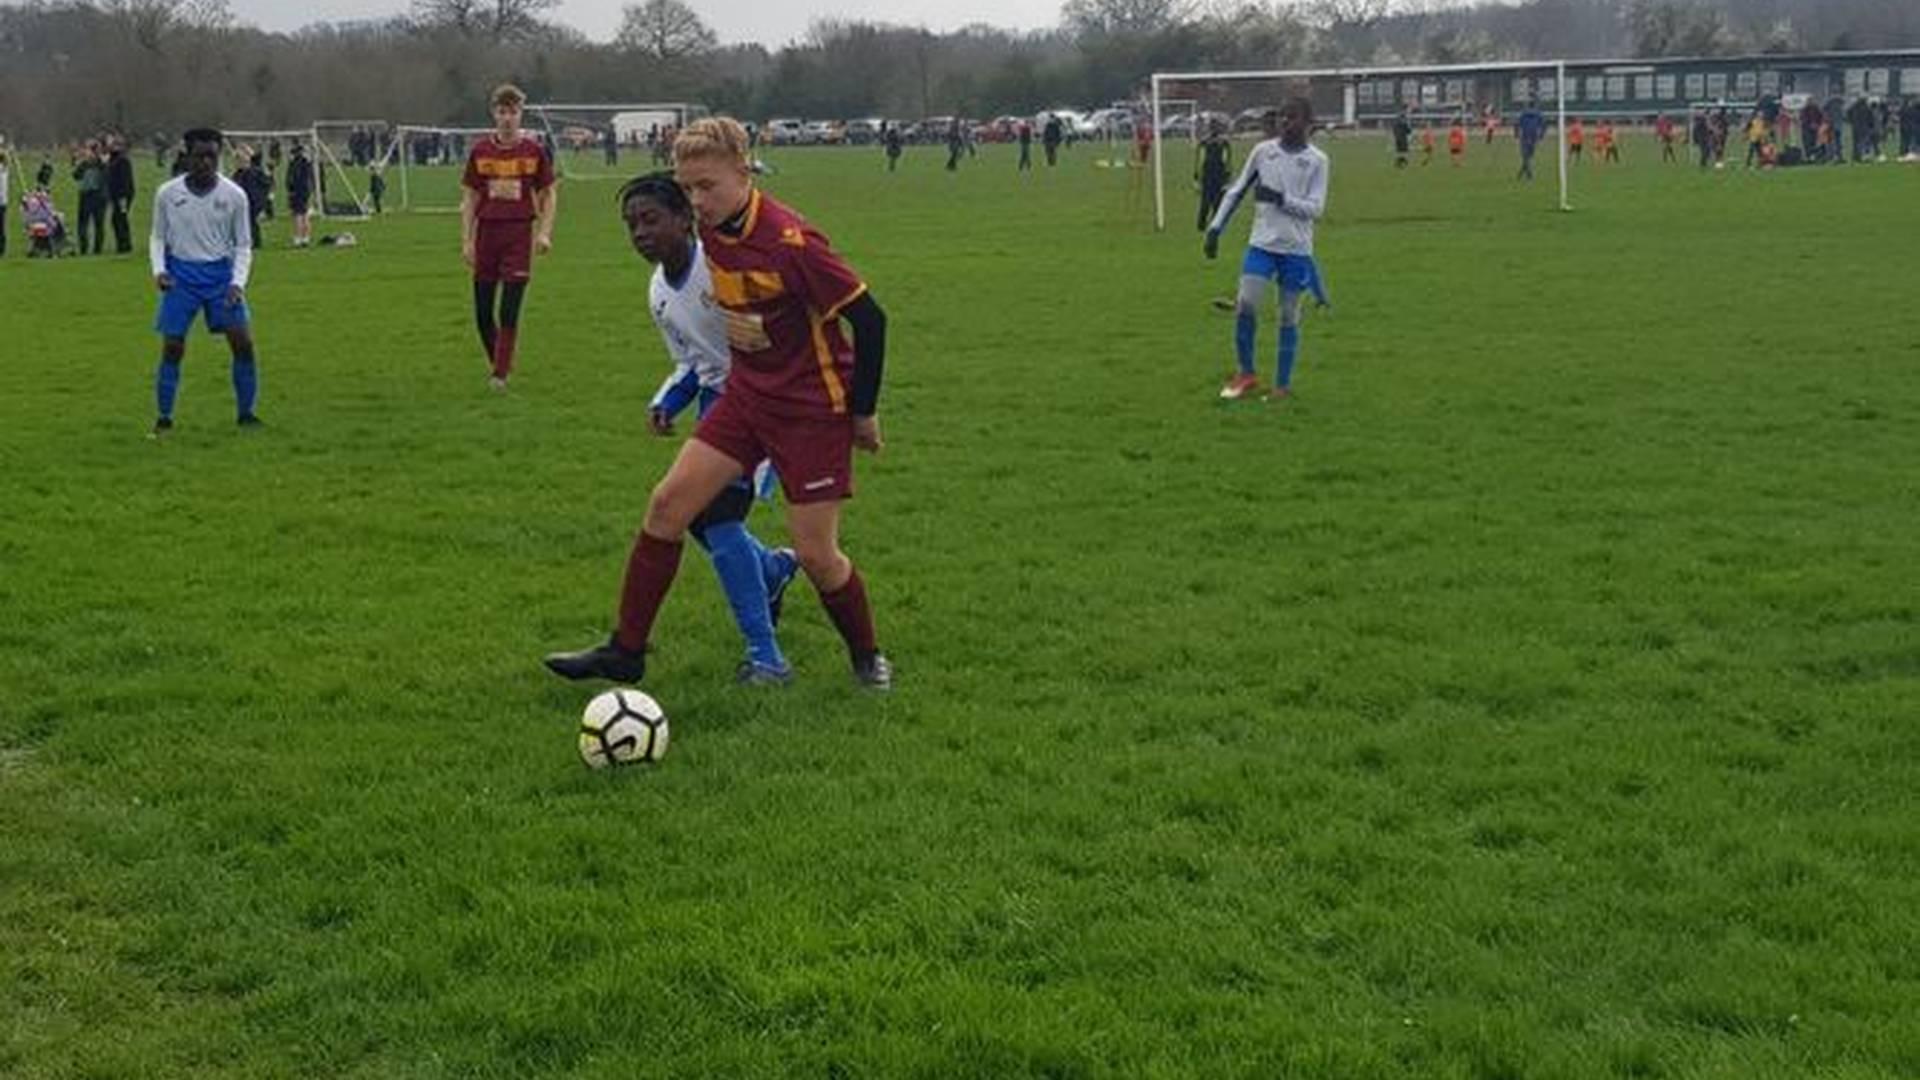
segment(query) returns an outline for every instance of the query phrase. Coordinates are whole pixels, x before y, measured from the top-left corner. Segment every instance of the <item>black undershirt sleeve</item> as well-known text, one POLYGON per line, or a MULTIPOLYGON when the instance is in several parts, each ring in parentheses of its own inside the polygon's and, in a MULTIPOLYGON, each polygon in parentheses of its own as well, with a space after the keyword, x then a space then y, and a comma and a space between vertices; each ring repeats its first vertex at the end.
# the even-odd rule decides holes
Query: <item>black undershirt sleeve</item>
POLYGON ((870 293, 864 293, 839 313, 853 330, 855 355, 850 412, 857 417, 873 416, 876 411, 885 360, 886 315, 870 293))

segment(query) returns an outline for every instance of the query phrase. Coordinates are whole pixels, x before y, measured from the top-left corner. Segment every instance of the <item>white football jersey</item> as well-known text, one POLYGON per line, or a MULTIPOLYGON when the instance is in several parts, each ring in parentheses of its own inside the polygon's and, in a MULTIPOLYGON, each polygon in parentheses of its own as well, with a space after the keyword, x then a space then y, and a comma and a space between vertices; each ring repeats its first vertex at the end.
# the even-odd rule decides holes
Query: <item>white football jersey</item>
POLYGON ((1249 245, 1278 254, 1311 256, 1314 251, 1314 225, 1326 207, 1330 165, 1326 154, 1310 143, 1296 151, 1286 149, 1277 138, 1259 142, 1249 155, 1239 178, 1223 197, 1223 201, 1210 226, 1214 232, 1222 231, 1243 198, 1251 196, 1256 183, 1285 195, 1284 205, 1256 202, 1249 245))
POLYGON ((700 389, 714 394, 723 391, 730 367, 730 355, 723 316, 713 297, 710 272, 701 247, 696 239, 686 279, 676 287, 668 281, 664 267, 656 267, 650 283, 649 310, 675 366, 655 396, 654 405, 660 404, 672 387, 694 375, 700 389))

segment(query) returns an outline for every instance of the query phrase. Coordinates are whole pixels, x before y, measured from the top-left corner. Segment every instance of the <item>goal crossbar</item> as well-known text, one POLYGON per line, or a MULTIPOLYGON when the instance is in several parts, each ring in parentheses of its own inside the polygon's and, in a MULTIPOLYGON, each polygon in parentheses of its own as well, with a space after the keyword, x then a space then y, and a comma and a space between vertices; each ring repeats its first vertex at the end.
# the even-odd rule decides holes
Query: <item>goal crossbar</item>
POLYGON ((387 156, 382 161, 399 164, 400 208, 403 212, 455 212, 458 207, 416 205, 412 190, 412 173, 415 167, 411 150, 412 141, 415 136, 460 137, 464 140, 481 138, 491 135, 495 129, 488 127, 456 127, 403 123, 392 126, 387 156))
MULTIPOLYGON (((1559 209, 1570 212, 1567 140, 1566 61, 1557 59, 1531 62, 1516 61, 1478 64, 1386 66, 1382 67, 1339 67, 1308 69, 1156 72, 1151 77, 1151 101, 1153 130, 1158 133, 1163 122, 1163 107, 1171 101, 1163 98, 1162 89, 1166 84, 1327 79, 1349 79, 1513 73, 1552 70, 1554 74, 1554 103, 1557 110, 1559 192, 1559 209)), ((1165 167, 1162 140, 1156 137, 1153 143, 1156 230, 1164 231, 1166 223, 1165 167)))

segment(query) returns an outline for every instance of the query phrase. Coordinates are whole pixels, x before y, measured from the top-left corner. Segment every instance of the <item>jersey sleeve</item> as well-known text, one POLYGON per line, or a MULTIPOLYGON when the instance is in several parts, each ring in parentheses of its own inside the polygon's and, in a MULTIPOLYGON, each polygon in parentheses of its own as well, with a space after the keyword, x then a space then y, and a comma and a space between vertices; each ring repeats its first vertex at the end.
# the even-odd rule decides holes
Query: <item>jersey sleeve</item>
POLYGON ((812 309, 820 313, 823 319, 831 319, 868 288, 855 271, 833 250, 825 237, 809 225, 799 224, 787 231, 780 241, 789 249, 787 278, 790 289, 812 309))
POLYGON ((477 152, 470 149, 462 178, 462 183, 464 187, 477 192, 484 191, 485 183, 480 173, 477 162, 477 152))
POLYGON ((538 164, 532 182, 532 188, 536 191, 543 191, 551 187, 555 181, 555 176, 552 157, 546 152, 545 148, 536 144, 536 155, 538 164))
POLYGON ((233 285, 244 290, 249 283, 254 254, 251 239, 251 229, 245 194, 236 190, 234 194, 239 198, 232 198, 227 222, 233 253, 233 285))
POLYGON ((166 259, 170 218, 167 201, 156 196, 151 222, 149 247, 150 263, 155 278, 166 272, 166 259))
POLYGON ((1266 144, 1261 142, 1248 155, 1240 175, 1224 194, 1221 203, 1209 225, 1209 232, 1221 232, 1232 217, 1241 201, 1257 179, 1259 166, 1266 144))

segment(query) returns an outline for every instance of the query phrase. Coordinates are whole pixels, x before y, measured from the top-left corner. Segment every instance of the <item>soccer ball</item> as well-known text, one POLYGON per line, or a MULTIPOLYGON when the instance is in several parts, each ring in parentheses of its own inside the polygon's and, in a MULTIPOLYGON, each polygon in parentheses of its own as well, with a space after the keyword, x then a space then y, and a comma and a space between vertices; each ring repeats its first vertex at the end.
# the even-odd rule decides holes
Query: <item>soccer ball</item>
POLYGON ((669 724, 662 707, 648 694, 629 688, 617 688, 600 694, 590 701, 583 713, 578 736, 578 748, 581 758, 590 768, 599 769, 615 766, 657 762, 666 754, 669 743, 669 724))

